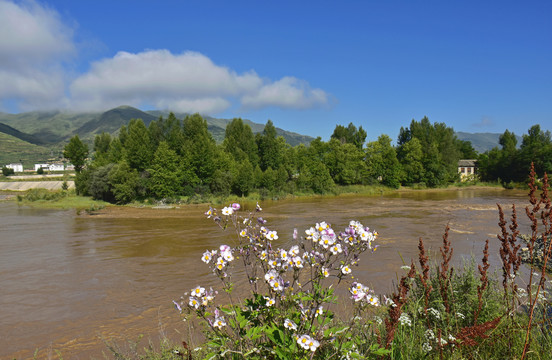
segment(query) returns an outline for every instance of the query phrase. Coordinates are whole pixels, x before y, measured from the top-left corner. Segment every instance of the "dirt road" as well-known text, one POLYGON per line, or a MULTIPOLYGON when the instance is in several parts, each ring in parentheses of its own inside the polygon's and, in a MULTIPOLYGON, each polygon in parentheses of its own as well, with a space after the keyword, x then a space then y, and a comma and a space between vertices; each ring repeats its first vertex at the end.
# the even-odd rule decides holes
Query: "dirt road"
MULTIPOLYGON (((60 190, 62 187, 63 181, 18 181, 16 182, 0 182, 0 190, 11 191, 25 191, 36 188, 42 188, 50 190, 60 190)), ((68 189, 74 189, 74 181, 67 181, 68 189)))

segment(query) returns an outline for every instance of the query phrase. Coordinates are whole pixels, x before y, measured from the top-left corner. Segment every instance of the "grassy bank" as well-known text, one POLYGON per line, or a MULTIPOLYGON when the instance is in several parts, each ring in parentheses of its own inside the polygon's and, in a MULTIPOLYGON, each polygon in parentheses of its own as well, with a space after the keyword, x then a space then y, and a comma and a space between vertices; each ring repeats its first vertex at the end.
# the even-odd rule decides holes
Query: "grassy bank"
MULTIPOLYGON (((131 203, 123 206, 138 207, 152 207, 161 205, 178 206, 189 204, 203 204, 222 205, 230 202, 253 203, 269 200, 274 201, 299 198, 303 199, 328 198, 340 196, 378 196, 408 192, 430 192, 449 191, 467 189, 504 189, 500 184, 494 183, 461 183, 439 188, 405 187, 395 189, 379 185, 361 185, 335 186, 330 193, 319 194, 308 192, 296 192, 291 194, 284 192, 252 192, 247 196, 241 197, 233 195, 227 196, 219 196, 211 194, 198 194, 191 196, 159 200, 153 199, 147 199, 131 203)), ((74 190, 66 191, 48 191, 44 189, 33 189, 22 194, 18 194, 16 198, 19 203, 23 205, 45 208, 74 208, 78 210, 102 208, 106 206, 116 206, 106 202, 76 195, 74 190)))
POLYGON ((14 197, 20 205, 30 206, 40 208, 65 209, 75 209, 78 211, 84 211, 91 212, 96 211, 110 205, 110 204, 103 201, 95 200, 89 197, 77 196, 74 190, 69 190, 49 191, 45 189, 32 189, 22 194, 18 194, 14 197))

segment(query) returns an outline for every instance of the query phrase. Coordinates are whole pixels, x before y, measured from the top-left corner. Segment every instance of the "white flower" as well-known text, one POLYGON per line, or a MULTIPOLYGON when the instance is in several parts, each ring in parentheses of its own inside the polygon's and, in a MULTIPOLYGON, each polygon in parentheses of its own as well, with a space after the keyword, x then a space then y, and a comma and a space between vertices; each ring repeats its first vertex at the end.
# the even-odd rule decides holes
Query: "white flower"
POLYGON ((322 266, 321 271, 322 275, 327 278, 327 276, 328 278, 330 274, 327 268, 323 267, 322 266))
POLYGON ((312 338, 308 335, 301 335, 301 336, 297 338, 297 342, 303 349, 307 350, 316 351, 317 347, 320 345, 318 341, 312 338))
POLYGON ((327 229, 329 227, 327 223, 325 222, 320 222, 322 223, 317 223, 316 225, 316 229, 320 232, 327 229))
POLYGON ((297 256, 293 258, 293 266, 297 268, 303 268, 303 260, 299 257, 297 256))
POLYGON ((191 296, 200 297, 202 297, 205 293, 205 288, 201 287, 202 286, 197 286, 191 290, 191 296))
POLYGON ((333 255, 337 255, 337 254, 342 252, 342 249, 340 244, 336 244, 331 247, 330 246, 330 251, 331 251, 333 255))
POLYGON ((283 261, 286 261, 288 258, 288 254, 286 250, 282 249, 280 249, 280 256, 283 261))
POLYGON ((284 322, 284 327, 288 329, 295 330, 297 330, 297 325, 291 320, 286 318, 284 322))
POLYGON ((262 260, 266 260, 267 258, 267 252, 264 250, 263 250, 260 255, 260 259, 262 260))
POLYGON ((433 308, 428 308, 428 313, 437 319, 440 319, 441 317, 440 313, 437 309, 433 308))
POLYGON ((406 265, 405 266, 401 266, 401 269, 404 270, 408 271, 411 270, 411 267, 406 265))
POLYGON ((269 231, 266 236, 267 239, 270 240, 277 240, 278 238, 277 232, 275 231, 269 231))
POLYGON ((234 210, 233 211, 232 207, 224 207, 222 210, 222 214, 228 216, 233 214, 234 210))
POLYGON ((328 235, 322 235, 321 239, 321 243, 323 247, 327 249, 328 247, 333 245, 335 242, 335 238, 328 235))
POLYGON ((193 297, 190 297, 189 300, 189 306, 194 308, 197 309, 199 308, 200 304, 197 298, 193 297))
POLYGON ((401 325, 411 326, 411 320, 407 313, 401 313, 400 317, 398 319, 401 325))
POLYGON ((423 351, 428 352, 430 352, 432 350, 432 346, 428 343, 430 342, 425 342, 427 343, 423 343, 422 347, 423 351))
POLYGON ((212 259, 212 255, 210 251, 206 251, 202 256, 202 260, 203 262, 208 264, 211 260, 212 259))
POLYGON ((243 237, 247 237, 247 231, 246 229, 242 229, 240 232, 240 236, 243 237))
POLYGON ((272 269, 265 274, 265 280, 268 282, 277 278, 278 276, 278 272, 276 270, 272 269))
POLYGON ((295 245, 291 247, 289 251, 289 254, 293 256, 298 256, 299 254, 299 247, 296 245, 295 245))
POLYGON ((346 275, 351 273, 351 269, 350 269, 349 265, 342 265, 341 268, 341 272, 346 275))
POLYGON ((213 327, 219 328, 219 329, 227 325, 226 324, 224 317, 216 317, 214 323, 213 322, 213 327))
POLYGON ((266 306, 269 307, 270 307, 275 304, 275 299, 267 297, 264 297, 264 298, 266 301, 266 306))
POLYGON ((269 281, 269 283, 270 287, 275 291, 282 291, 283 289, 283 285, 279 279, 273 279, 269 281))
POLYGON ((318 310, 317 308, 315 314, 315 318, 318 317, 318 316, 323 314, 323 306, 319 306, 318 310))

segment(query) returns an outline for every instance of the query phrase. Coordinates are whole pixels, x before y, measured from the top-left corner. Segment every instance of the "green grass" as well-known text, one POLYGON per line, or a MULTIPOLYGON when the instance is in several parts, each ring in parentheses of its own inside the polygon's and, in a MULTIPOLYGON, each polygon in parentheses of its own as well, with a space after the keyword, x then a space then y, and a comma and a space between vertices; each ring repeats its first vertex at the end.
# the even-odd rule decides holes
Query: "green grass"
POLYGON ((32 189, 23 194, 17 195, 17 200, 19 204, 40 208, 67 209, 75 209, 78 211, 82 211, 82 210, 91 212, 101 209, 111 204, 109 204, 103 201, 95 200, 89 197, 77 196, 73 190, 65 191, 64 190, 56 191, 49 191, 45 189, 32 189))

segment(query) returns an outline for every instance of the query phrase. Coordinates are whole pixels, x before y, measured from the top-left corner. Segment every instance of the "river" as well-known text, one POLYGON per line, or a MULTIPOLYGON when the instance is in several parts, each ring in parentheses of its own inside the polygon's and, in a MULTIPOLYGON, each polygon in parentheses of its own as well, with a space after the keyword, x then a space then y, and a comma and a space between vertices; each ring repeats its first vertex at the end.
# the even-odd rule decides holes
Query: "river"
MULTIPOLYGON (((171 301, 197 285, 217 286, 217 281, 199 258, 206 249, 217 249, 221 243, 230 243, 235 233, 222 231, 203 215, 207 207, 195 205, 174 209, 109 208, 94 215, 78 214, 73 210, 46 210, 19 206, 13 201, 2 201, 0 208, 0 358, 32 358, 35 353, 38 359, 56 358, 73 359, 103 358, 109 352, 106 342, 128 349, 129 343, 144 335, 140 347, 146 346, 150 339, 155 345, 163 335, 177 341, 186 339, 186 325, 180 321, 171 301)), ((278 246, 291 247, 293 228, 300 232, 324 219, 338 231, 354 219, 379 232, 378 249, 375 253, 364 253, 358 268, 354 268, 357 279, 375 289, 378 294, 390 293, 397 278, 401 273, 402 258, 409 263, 411 258, 417 259, 418 240, 421 236, 432 253, 438 252, 445 226, 450 224, 450 236, 454 249, 453 263, 458 266, 474 257, 480 261, 485 239, 491 239, 491 266, 499 267, 497 202, 509 208, 514 202, 519 210, 519 218, 525 218, 523 208, 528 204, 526 192, 470 188, 461 190, 402 192, 377 197, 348 196, 261 202, 267 226, 279 232, 278 246)))

